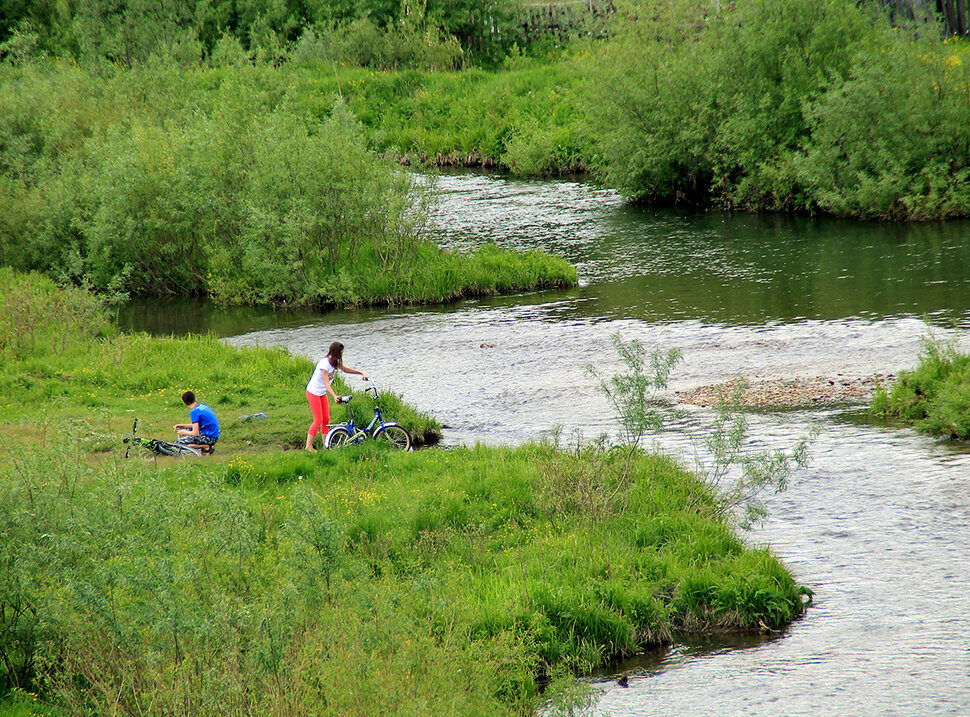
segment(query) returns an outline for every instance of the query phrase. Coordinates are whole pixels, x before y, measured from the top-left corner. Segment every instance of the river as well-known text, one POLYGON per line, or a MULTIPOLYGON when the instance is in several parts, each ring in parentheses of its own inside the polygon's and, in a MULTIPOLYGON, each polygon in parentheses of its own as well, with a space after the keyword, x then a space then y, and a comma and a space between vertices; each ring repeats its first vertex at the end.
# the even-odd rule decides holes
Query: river
MULTIPOLYGON (((685 357, 671 378, 671 389, 691 388, 744 375, 751 380, 816 376, 854 378, 911 367, 928 332, 970 351, 970 223, 892 225, 816 219, 633 208, 612 192, 569 181, 522 181, 491 175, 444 175, 437 182, 436 239, 455 251, 492 241, 501 246, 552 251, 579 267, 579 288, 468 302, 449 307, 341 312, 323 315, 218 309, 184 303, 131 305, 119 318, 123 325, 165 333, 211 330, 235 344, 281 345, 315 358, 336 338, 345 343, 347 361, 445 424, 445 444, 476 443, 512 444, 549 435, 554 425, 590 437, 615 429, 611 411, 584 367, 593 363, 605 375, 621 368, 610 341, 614 333, 661 348, 678 347, 685 357)), ((814 424, 819 430, 810 467, 797 472, 788 491, 768 498, 769 518, 747 536, 750 543, 769 546, 815 594, 814 606, 782 635, 680 644, 591 677, 598 693, 589 715, 970 715, 970 642, 964 622, 970 609, 970 447, 867 421, 860 405, 814 410, 752 412, 752 446, 788 448, 814 424), (619 672, 628 674, 629 688, 616 684, 619 672)), ((655 439, 656 448, 679 455, 690 448, 683 430, 702 430, 711 417, 706 409, 692 409, 676 430, 655 439)))

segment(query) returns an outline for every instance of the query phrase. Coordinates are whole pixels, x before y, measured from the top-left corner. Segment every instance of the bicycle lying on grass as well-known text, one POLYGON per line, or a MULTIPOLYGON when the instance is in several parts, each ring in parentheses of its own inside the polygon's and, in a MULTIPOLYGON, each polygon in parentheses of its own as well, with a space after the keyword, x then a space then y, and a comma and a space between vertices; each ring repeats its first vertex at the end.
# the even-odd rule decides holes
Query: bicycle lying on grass
POLYGON ((156 439, 147 439, 136 436, 138 420, 136 417, 133 424, 131 435, 124 437, 123 442, 127 445, 125 455, 128 459, 131 445, 140 445, 156 455, 177 456, 201 456, 212 452, 211 448, 205 453, 190 445, 156 439))
MULTIPOLYGON (((376 386, 368 386, 364 391, 372 393, 374 405, 374 415, 370 422, 364 427, 358 426, 354 421, 353 417, 349 415, 348 421, 331 425, 325 437, 324 444, 326 448, 335 448, 346 445, 359 443, 365 440, 371 439, 379 441, 385 441, 394 449, 406 451, 412 447, 412 439, 410 433, 403 427, 396 423, 384 421, 378 403, 379 395, 376 386)), ((348 403, 354 397, 342 395, 340 403, 348 403)))

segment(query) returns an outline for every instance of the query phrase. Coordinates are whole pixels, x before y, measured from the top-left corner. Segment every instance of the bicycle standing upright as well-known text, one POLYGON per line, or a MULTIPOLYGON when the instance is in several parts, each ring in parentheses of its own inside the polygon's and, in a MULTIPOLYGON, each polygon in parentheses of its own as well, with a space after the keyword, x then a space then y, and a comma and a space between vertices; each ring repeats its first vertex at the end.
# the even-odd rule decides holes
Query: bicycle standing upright
MULTIPOLYGON (((387 442, 392 449, 407 451, 412 447, 412 439, 410 433, 402 426, 394 422, 388 422, 384 421, 378 402, 379 394, 376 386, 370 385, 364 391, 372 393, 374 405, 374 416, 366 426, 358 426, 355 422, 352 415, 348 415, 348 421, 331 425, 325 437, 324 444, 326 448, 335 448, 346 445, 359 443, 370 439, 387 442)), ((350 396, 342 396, 340 403, 348 403, 354 397, 350 396)))

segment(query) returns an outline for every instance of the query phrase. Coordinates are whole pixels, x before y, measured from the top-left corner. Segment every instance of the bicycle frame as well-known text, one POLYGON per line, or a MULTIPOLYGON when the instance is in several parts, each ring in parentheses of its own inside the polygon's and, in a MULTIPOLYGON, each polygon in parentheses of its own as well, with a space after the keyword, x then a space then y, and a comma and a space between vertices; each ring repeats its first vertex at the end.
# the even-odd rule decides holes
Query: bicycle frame
POLYGON ((179 456, 189 455, 198 456, 203 455, 200 451, 190 446, 152 438, 147 439, 137 436, 137 431, 138 419, 136 418, 133 423, 131 435, 123 437, 123 443, 126 444, 125 457, 127 460, 132 445, 139 445, 156 455, 179 456))
POLYGON ((385 428, 385 423, 378 402, 379 395, 376 386, 370 386, 365 389, 365 392, 372 392, 372 396, 374 403, 374 415, 366 426, 362 427, 357 425, 349 411, 347 421, 334 424, 328 424, 328 432, 334 428, 341 427, 346 429, 349 435, 348 442, 355 443, 368 438, 372 438, 375 432, 380 428, 385 428))

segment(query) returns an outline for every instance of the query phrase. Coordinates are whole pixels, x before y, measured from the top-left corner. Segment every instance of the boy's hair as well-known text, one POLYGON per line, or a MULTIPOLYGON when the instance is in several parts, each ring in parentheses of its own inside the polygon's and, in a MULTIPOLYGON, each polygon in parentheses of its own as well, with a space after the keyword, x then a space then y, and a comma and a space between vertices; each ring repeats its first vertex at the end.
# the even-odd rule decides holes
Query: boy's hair
POLYGON ((193 391, 186 391, 182 396, 182 400, 185 405, 190 405, 196 402, 196 398, 193 391))

